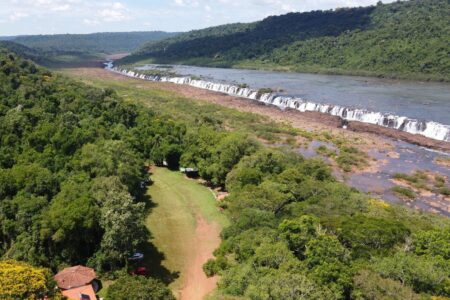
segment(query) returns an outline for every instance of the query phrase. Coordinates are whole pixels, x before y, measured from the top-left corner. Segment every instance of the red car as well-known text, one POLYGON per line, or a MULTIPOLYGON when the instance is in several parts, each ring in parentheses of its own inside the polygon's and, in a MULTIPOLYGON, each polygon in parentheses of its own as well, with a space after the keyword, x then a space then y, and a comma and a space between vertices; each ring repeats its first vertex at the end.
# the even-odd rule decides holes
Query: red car
POLYGON ((143 276, 147 276, 147 271, 145 267, 137 267, 137 268, 129 273, 132 275, 143 276))

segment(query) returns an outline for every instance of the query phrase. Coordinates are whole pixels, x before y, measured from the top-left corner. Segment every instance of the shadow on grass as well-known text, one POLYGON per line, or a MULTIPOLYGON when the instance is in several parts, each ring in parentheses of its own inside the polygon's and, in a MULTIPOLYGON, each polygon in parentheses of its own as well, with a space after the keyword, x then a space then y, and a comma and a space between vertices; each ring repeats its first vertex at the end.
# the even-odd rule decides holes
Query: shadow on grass
MULTIPOLYGON (((132 262, 130 266, 132 270, 138 267, 145 267, 147 272, 148 276, 159 279, 166 284, 170 284, 179 277, 180 271, 172 272, 162 265, 162 263, 165 259, 165 255, 157 249, 155 245, 151 242, 152 236, 151 232, 147 228, 146 232, 147 238, 147 242, 142 245, 140 250, 144 255, 143 261, 133 263, 132 262)), ((138 197, 138 201, 145 203, 145 208, 147 217, 152 211, 157 205, 151 198, 147 192, 148 188, 154 183, 150 180, 147 184, 146 188, 142 192, 138 197)))
POLYGON ((172 272, 162 265, 162 261, 165 259, 165 255, 156 248, 152 242, 148 242, 142 250, 144 255, 144 260, 139 264, 146 268, 149 276, 160 280, 166 284, 170 284, 180 276, 180 272, 176 271, 172 272))

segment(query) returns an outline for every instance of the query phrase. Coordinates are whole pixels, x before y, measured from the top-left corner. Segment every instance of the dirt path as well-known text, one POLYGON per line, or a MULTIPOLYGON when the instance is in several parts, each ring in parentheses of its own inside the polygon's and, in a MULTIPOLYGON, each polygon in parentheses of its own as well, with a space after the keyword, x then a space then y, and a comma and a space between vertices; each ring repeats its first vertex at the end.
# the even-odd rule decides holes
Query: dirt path
POLYGON ((203 217, 199 216, 197 219, 197 227, 195 231, 195 251, 192 252, 193 256, 188 268, 186 271, 186 278, 183 287, 179 291, 179 299, 184 300, 200 300, 213 291, 216 287, 218 279, 218 276, 208 278, 203 271, 202 267, 207 260, 213 257, 212 253, 217 248, 220 243, 220 238, 219 236, 220 232, 218 226, 208 223, 203 217))
POLYGON ((162 265, 171 272, 179 272, 179 277, 169 285, 177 298, 183 300, 200 300, 214 290, 218 281, 218 277, 207 278, 203 271, 203 264, 209 259, 213 257, 213 252, 220 244, 220 233, 222 229, 228 222, 225 216, 217 209, 214 197, 208 189, 195 181, 186 179, 182 174, 161 168, 155 168, 152 172, 153 185, 149 188, 149 193, 155 205, 147 219, 146 223, 153 237, 151 241, 163 255, 162 265))

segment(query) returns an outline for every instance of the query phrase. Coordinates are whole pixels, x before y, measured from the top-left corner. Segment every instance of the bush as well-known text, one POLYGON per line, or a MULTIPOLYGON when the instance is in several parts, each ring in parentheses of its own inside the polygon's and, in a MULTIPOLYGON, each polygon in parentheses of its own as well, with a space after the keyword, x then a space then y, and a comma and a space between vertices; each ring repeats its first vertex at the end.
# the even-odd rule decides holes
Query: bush
POLYGON ((346 172, 351 172, 353 168, 360 168, 367 165, 368 158, 367 154, 354 147, 343 146, 339 148, 340 152, 336 160, 340 168, 346 172))
POLYGON ((417 194, 412 190, 408 188, 404 187, 396 186, 391 189, 393 192, 399 196, 404 198, 405 197, 409 199, 415 199, 417 196, 417 194))
POLYGON ((215 259, 210 259, 203 265, 203 269, 206 275, 209 277, 219 274, 219 272, 224 270, 228 268, 228 263, 227 259, 223 256, 219 256, 215 259))
POLYGON ((440 194, 447 196, 450 196, 450 188, 448 187, 441 187, 439 190, 440 194))
POLYGON ((120 300, 136 299, 143 300, 175 300, 175 298, 170 290, 161 282, 155 279, 151 278, 146 278, 142 276, 127 276, 129 275, 120 278, 109 287, 107 291, 107 299, 120 300))

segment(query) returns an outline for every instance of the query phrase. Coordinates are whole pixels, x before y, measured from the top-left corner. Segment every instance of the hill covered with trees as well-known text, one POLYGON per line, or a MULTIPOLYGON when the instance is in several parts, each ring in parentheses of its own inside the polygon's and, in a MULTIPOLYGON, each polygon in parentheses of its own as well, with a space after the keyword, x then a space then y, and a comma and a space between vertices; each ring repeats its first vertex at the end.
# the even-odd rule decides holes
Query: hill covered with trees
POLYGON ((123 64, 151 58, 155 63, 181 63, 211 66, 240 67, 287 70, 291 71, 370 75, 441 80, 450 80, 450 58, 448 44, 450 28, 450 3, 445 0, 413 0, 388 4, 379 3, 375 6, 298 13, 269 17, 259 22, 248 24, 235 24, 204 29, 187 33, 159 42, 150 42, 123 60, 123 64))
POLYGON ((16 54, 23 58, 31 60, 34 62, 38 63, 42 63, 46 61, 46 59, 44 53, 38 50, 34 49, 32 49, 23 45, 10 41, 4 40, 0 40, 0 49, 2 49, 6 52, 11 52, 16 54))
POLYGON ((46 52, 70 52, 107 53, 109 54, 114 53, 129 52, 133 51, 146 42, 160 40, 175 36, 179 33, 172 33, 157 31, 149 32, 118 32, 104 33, 82 34, 67 34, 45 35, 39 35, 19 36, 8 39, 28 47, 46 52))

